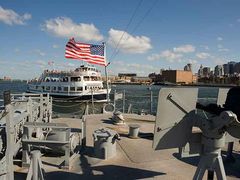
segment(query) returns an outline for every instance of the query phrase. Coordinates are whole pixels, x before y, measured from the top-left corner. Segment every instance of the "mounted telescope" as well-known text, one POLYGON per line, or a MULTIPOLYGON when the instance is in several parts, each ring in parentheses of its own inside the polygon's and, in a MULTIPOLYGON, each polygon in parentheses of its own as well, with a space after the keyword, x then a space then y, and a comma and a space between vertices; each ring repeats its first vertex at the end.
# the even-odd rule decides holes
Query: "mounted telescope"
POLYGON ((240 138, 240 123, 238 119, 240 116, 240 105, 239 107, 240 99, 240 89, 236 88, 230 89, 227 95, 226 93, 228 90, 224 89, 219 89, 218 100, 217 104, 205 106, 197 103, 198 92, 198 88, 162 88, 159 93, 158 105, 154 135, 153 148, 156 150, 176 148, 188 149, 189 155, 200 154, 200 160, 197 169, 193 178, 194 180, 198 180, 202 179, 206 170, 208 170, 210 178, 213 178, 214 172, 216 173, 217 179, 225 180, 226 176, 221 155, 221 148, 225 146, 225 143, 238 141, 236 140, 240 138), (211 117, 203 116, 197 113, 196 106, 212 114, 211 117))

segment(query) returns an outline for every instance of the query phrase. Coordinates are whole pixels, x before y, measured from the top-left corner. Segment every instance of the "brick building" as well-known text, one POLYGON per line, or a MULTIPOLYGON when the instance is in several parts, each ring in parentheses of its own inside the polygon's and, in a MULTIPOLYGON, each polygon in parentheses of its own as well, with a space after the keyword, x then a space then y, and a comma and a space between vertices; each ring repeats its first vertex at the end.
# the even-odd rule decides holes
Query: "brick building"
POLYGON ((166 71, 162 71, 162 80, 165 82, 169 82, 179 84, 191 84, 196 82, 196 78, 192 73, 191 71, 175 70, 164 70, 166 71))

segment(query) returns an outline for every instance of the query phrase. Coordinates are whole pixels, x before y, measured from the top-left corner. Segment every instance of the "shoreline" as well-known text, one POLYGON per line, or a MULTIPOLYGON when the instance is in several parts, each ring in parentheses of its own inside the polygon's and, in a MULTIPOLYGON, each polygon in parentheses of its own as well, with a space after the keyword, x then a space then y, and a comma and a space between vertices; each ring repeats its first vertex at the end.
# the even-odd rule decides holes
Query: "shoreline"
POLYGON ((166 83, 167 84, 163 83, 155 83, 157 84, 151 83, 138 83, 133 82, 129 83, 128 81, 128 83, 124 82, 124 83, 115 82, 114 84, 114 82, 110 84, 115 85, 143 85, 158 86, 162 86, 177 87, 175 86, 182 87, 180 86, 187 87, 220 87, 225 88, 236 87, 239 85, 231 84, 180 84, 168 83, 170 84, 166 83))

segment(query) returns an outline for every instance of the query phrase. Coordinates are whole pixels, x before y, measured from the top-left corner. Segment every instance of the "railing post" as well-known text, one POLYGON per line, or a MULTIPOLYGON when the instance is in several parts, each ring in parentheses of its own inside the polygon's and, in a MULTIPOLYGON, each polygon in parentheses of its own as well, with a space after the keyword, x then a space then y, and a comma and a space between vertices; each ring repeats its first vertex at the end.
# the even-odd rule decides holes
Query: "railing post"
POLYGON ((125 90, 123 90, 123 97, 122 110, 123 108, 122 112, 125 113, 125 90))
POLYGON ((116 106, 116 88, 114 91, 114 97, 113 102, 114 100, 113 105, 114 103, 114 109, 116 106))
POLYGON ((40 94, 40 113, 39 111, 40 115, 40 118, 39 116, 40 120, 41 122, 43 118, 43 111, 44 113, 43 104, 43 94, 40 94))
POLYGON ((152 114, 153 102, 153 94, 151 89, 150 91, 150 114, 152 114))
POLYGON ((14 132, 15 132, 12 120, 13 120, 13 108, 10 104, 5 107, 7 113, 8 113, 6 117, 6 127, 7 141, 6 158, 6 162, 7 174, 6 176, 8 180, 13 180, 14 178, 14 173, 13 160, 14 142, 14 132))
POLYGON ((48 119, 49 117, 48 121, 51 122, 52 120, 52 103, 53 99, 54 98, 50 97, 50 103, 48 103, 49 107, 48 105, 49 116, 48 119))
POLYGON ((86 105, 86 106, 84 114, 82 118, 82 132, 81 130, 82 134, 82 146, 85 147, 86 145, 86 119, 85 115, 88 115, 88 109, 89 107, 87 102, 86 105))
POLYGON ((33 116, 32 107, 33 105, 31 97, 29 97, 27 103, 27 111, 29 118, 29 122, 33 122, 33 116))
POLYGON ((91 88, 91 92, 92 100, 92 113, 95 114, 94 105, 93 91, 93 88, 91 88))

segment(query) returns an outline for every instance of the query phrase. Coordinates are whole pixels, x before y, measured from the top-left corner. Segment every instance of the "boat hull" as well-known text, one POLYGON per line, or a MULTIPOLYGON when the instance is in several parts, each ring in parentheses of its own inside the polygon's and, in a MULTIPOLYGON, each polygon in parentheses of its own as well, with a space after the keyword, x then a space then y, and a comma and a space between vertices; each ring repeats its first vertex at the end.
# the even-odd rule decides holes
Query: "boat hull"
POLYGON ((96 94, 92 96, 92 95, 75 96, 71 96, 57 95, 49 95, 52 96, 54 101, 59 101, 57 100, 62 101, 92 101, 92 99, 95 101, 107 101, 107 95, 105 94, 96 94))
MULTIPOLYGON (((59 94, 53 93, 55 94, 49 93, 50 96, 53 97, 54 102, 55 101, 92 101, 92 100, 96 102, 103 102, 107 101, 107 95, 106 93, 98 94, 88 95, 90 94, 82 95, 71 95, 59 94)), ((32 91, 28 90, 27 93, 31 93, 40 94, 45 92, 32 91)))

